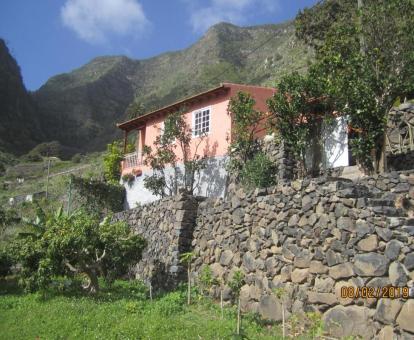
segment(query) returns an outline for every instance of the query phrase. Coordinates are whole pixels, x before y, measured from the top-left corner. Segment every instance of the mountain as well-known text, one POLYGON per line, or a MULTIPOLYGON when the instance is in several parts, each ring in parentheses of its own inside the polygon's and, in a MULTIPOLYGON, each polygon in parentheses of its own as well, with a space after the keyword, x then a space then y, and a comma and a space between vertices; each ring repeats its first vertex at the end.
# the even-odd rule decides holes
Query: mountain
POLYGON ((63 144, 85 152, 104 149, 105 145, 119 135, 115 123, 125 120, 125 110, 132 101, 140 101, 148 111, 166 105, 183 97, 189 96, 225 81, 264 85, 273 85, 283 74, 296 70, 306 70, 307 60, 313 56, 305 46, 296 40, 293 21, 277 25, 267 25, 248 27, 240 27, 226 23, 221 23, 211 27, 201 39, 191 46, 183 50, 166 53, 144 60, 134 60, 124 56, 109 56, 96 58, 87 64, 71 72, 52 77, 38 90, 31 94, 46 140, 58 140, 63 144))
POLYGON ((0 152, 12 152, 16 154, 21 154, 26 152, 45 138, 38 118, 35 103, 26 89, 23 83, 20 69, 16 61, 11 54, 4 40, 0 38, 0 152))

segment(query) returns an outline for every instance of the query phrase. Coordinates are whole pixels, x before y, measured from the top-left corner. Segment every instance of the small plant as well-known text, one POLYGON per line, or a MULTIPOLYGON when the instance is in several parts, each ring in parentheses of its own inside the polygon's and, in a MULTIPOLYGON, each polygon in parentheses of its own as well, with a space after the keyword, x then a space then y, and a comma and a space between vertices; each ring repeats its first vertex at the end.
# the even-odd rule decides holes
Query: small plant
POLYGON ((275 184, 276 180, 275 176, 277 172, 277 168, 269 158, 262 152, 258 152, 253 158, 248 160, 245 164, 240 173, 241 181, 244 186, 248 188, 262 188, 270 186, 275 184))
POLYGON ((245 276, 243 272, 239 270, 235 271, 232 278, 228 284, 230 288, 234 294, 237 300, 237 323, 236 334, 240 336, 241 315, 241 308, 240 293, 241 289, 245 282, 245 276))
POLYGON ((309 320, 311 324, 310 327, 310 331, 312 338, 318 338, 323 335, 323 323, 322 318, 320 313, 314 312, 310 312, 306 314, 306 315, 309 320))
POLYGON ((191 263, 194 256, 194 253, 190 252, 185 253, 181 254, 180 261, 187 266, 188 288, 187 286, 187 304, 190 305, 191 301, 191 263))
POLYGON ((122 178, 123 182, 128 184, 129 188, 130 187, 132 186, 134 181, 135 181, 135 176, 133 174, 129 173, 122 176, 122 178))
POLYGON ((285 312, 284 299, 286 295, 286 291, 284 288, 280 287, 278 288, 274 288, 273 291, 274 295, 281 301, 282 309, 282 332, 283 340, 285 337, 285 312))
POLYGON ((217 284, 218 281, 214 277, 211 269, 210 266, 205 266, 201 271, 199 279, 200 284, 203 294, 209 293, 213 285, 217 284))

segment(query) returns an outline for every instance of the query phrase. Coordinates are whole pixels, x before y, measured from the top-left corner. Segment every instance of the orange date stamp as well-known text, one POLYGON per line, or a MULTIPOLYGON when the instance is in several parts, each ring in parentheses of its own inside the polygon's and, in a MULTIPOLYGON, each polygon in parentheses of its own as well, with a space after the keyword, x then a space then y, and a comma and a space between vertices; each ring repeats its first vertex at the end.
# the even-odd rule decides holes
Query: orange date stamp
POLYGON ((361 287, 349 286, 343 286, 341 289, 341 298, 373 298, 377 299, 384 298, 388 298, 393 299, 402 298, 406 299, 411 297, 410 290, 409 286, 399 287, 395 286, 377 287, 369 287, 365 286, 361 287))

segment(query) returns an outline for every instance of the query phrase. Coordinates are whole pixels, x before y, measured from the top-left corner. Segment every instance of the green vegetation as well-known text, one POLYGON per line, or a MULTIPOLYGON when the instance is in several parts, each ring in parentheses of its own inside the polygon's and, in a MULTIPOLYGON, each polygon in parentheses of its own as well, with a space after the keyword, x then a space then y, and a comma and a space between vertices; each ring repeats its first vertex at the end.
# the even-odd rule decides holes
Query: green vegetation
MULTIPOLYGON (((235 334, 234 321, 236 311, 232 308, 225 308, 223 320, 219 308, 208 299, 197 299, 198 303, 187 306, 185 288, 156 298, 151 302, 147 297, 147 290, 138 282, 115 281, 110 288, 102 282, 102 290, 94 297, 87 296, 71 288, 68 282, 62 281, 44 297, 38 294, 21 295, 20 291, 15 289, 10 282, 0 281, 0 327, 2 331, 0 337, 6 339, 40 338, 45 339, 55 338, 84 339, 98 338, 103 339, 197 339, 233 339, 235 334)), ((243 337, 251 339, 280 339, 279 326, 264 327, 254 315, 245 315, 242 330, 243 337)))
POLYGON ((120 177, 121 173, 120 164, 123 158, 123 152, 121 142, 117 141, 113 141, 113 142, 107 145, 107 151, 103 158, 104 166, 104 176, 106 181, 112 184, 118 184, 120 177))
POLYGON ((407 97, 414 92, 414 3, 410 0, 367 0, 362 2, 333 0, 335 1, 325 1, 312 9, 300 14, 297 19, 298 36, 316 47, 316 64, 315 69, 326 85, 326 93, 331 99, 337 111, 347 115, 353 133, 352 144, 352 152, 366 172, 385 170, 385 139, 384 132, 388 113, 397 99, 407 97))
POLYGON ((17 238, 10 243, 6 248, 10 253, 16 264, 20 265, 19 277, 21 285, 28 291, 40 289, 47 289, 53 281, 53 277, 59 275, 69 278, 81 274, 87 277, 88 282, 84 287, 88 292, 95 293, 99 290, 98 275, 103 277, 109 282, 121 275, 125 274, 131 264, 139 261, 145 244, 144 240, 139 235, 135 234, 125 222, 110 223, 110 219, 106 218, 101 222, 97 215, 91 215, 81 211, 77 211, 70 215, 66 214, 60 209, 52 215, 47 214, 38 206, 36 219, 32 221, 25 220, 27 226, 24 232, 20 232, 17 238))
POLYGON ((263 128, 263 122, 266 117, 264 113, 254 109, 255 101, 250 94, 242 92, 238 92, 236 96, 230 99, 228 111, 232 116, 233 120, 232 135, 232 142, 229 149, 230 159, 228 166, 229 172, 243 184, 246 188, 266 187, 276 183, 275 175, 277 170, 273 164, 265 154, 258 151, 259 146, 256 140, 258 131, 263 128))
MULTIPOLYGON (((309 173, 306 164, 306 156, 310 149, 315 150, 314 144, 317 137, 321 135, 322 122, 326 120, 326 116, 331 113, 331 108, 325 94, 325 86, 324 82, 318 74, 316 68, 312 68, 307 75, 301 75, 297 73, 293 73, 283 78, 277 86, 278 90, 268 102, 269 109, 271 113, 271 125, 279 135, 292 155, 297 161, 299 165, 299 176, 302 177, 309 173)), ((312 170, 317 171, 321 160, 313 156, 313 161, 312 170)), ((316 146, 320 149, 320 143, 316 146)))
POLYGON ((180 188, 184 189, 187 193, 192 194, 198 183, 199 175, 200 171, 205 167, 205 157, 201 157, 198 152, 198 149, 204 139, 206 133, 202 130, 197 139, 194 151, 189 147, 192 143, 193 133, 190 126, 186 122, 183 116, 183 111, 177 111, 168 115, 164 122, 164 129, 162 133, 156 137, 154 144, 155 150, 148 146, 144 147, 145 162, 152 168, 153 174, 144 178, 144 186, 155 195, 162 197, 177 194, 180 188), (180 169, 178 165, 180 163, 184 165, 184 169, 180 169), (166 172, 167 167, 171 169, 170 173, 166 172))

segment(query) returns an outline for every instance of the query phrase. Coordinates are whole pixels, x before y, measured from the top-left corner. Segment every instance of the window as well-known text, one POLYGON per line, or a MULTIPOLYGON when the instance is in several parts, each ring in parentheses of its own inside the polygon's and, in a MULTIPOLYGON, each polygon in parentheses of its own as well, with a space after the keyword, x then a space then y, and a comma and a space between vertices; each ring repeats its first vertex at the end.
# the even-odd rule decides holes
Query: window
POLYGON ((207 108, 196 111, 193 112, 193 136, 195 137, 200 136, 204 134, 208 134, 210 131, 210 108, 207 108))

